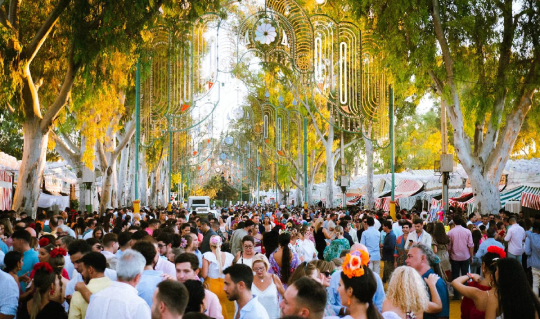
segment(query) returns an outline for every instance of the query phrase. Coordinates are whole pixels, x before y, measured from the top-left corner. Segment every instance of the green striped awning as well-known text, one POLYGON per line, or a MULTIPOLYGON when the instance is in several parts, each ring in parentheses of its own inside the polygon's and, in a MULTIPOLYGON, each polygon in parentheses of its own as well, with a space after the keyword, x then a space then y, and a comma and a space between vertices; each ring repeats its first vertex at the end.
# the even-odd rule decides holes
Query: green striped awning
POLYGON ((506 203, 507 202, 511 200, 521 201, 521 196, 523 192, 540 195, 540 188, 536 187, 523 186, 519 186, 519 187, 505 191, 505 192, 501 193, 500 197, 501 203, 501 207, 504 207, 506 203))

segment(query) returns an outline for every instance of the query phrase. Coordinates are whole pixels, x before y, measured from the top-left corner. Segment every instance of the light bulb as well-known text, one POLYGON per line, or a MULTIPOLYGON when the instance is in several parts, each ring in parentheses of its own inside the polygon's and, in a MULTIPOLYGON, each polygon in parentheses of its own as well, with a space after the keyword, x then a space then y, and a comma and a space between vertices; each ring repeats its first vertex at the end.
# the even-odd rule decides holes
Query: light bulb
POLYGON ((325 3, 327 1, 325 0, 315 0, 317 4, 321 5, 325 3))

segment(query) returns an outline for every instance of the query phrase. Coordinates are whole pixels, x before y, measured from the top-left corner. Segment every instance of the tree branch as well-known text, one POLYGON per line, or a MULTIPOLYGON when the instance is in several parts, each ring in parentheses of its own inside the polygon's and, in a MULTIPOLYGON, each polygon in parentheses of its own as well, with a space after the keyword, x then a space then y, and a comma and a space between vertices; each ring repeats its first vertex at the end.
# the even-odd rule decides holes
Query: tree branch
POLYGON ((512 13, 512 1, 506 1, 502 9, 503 15, 503 32, 502 41, 500 47, 500 53, 495 88, 495 97, 494 108, 491 114, 486 135, 482 144, 480 151, 478 152, 480 160, 484 162, 496 146, 506 99, 507 91, 505 84, 506 74, 509 70, 508 64, 509 65, 511 57, 511 50, 515 32, 512 13))
MULTIPOLYGON (((18 34, 19 24, 19 19, 20 5, 22 0, 11 0, 8 15, 8 20, 18 34)), ((18 40, 18 35, 17 38, 18 40)))
POLYGON ((13 29, 12 25, 11 24, 8 19, 8 17, 4 7, 1 3, 0 6, 0 23, 5 27, 8 29, 13 29))
POLYGON ((39 50, 46 39, 48 35, 55 25, 58 20, 59 16, 65 11, 71 1, 72 0, 60 0, 60 1, 53 10, 43 24, 36 34, 33 39, 27 47, 23 50, 22 55, 23 59, 27 60, 26 64, 30 64, 39 50))
POLYGON ((55 142, 56 143, 56 147, 55 148, 62 157, 67 160, 70 161, 73 166, 77 166, 80 159, 77 153, 72 150, 54 131, 51 131, 51 136, 55 142))
POLYGON ((111 161, 115 161, 118 156, 122 150, 127 144, 135 132, 135 121, 133 120, 134 121, 130 121, 129 125, 126 131, 126 133, 123 139, 119 141, 119 144, 113 152, 111 157, 111 161))
POLYGON ((70 137, 64 132, 61 133, 61 134, 64 141, 70 149, 77 153, 81 153, 81 152, 80 148, 75 145, 72 141, 70 137))
POLYGON ((66 104, 69 98, 70 94, 79 66, 74 64, 70 61, 63 84, 54 102, 45 115, 41 123, 40 127, 42 131, 48 130, 54 120, 57 116, 61 110, 66 104))
POLYGON ((97 144, 99 158, 100 164, 100 170, 105 173, 109 165, 107 159, 103 143, 102 143, 98 141, 97 144))

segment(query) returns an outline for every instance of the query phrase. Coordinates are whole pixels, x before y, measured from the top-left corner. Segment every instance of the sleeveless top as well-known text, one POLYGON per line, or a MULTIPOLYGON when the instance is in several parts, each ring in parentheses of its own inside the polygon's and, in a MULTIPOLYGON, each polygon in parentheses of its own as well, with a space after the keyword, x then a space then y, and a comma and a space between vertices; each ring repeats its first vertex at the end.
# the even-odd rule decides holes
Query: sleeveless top
MULTIPOLYGON (((216 257, 214 253, 210 252, 207 252, 203 254, 203 258, 208 261, 209 261, 208 274, 207 276, 214 279, 219 278, 224 278, 223 274, 219 275, 219 265, 216 257)), ((234 257, 232 254, 225 252, 225 261, 223 265, 222 270, 223 270, 231 266, 234 259, 234 257)))
MULTIPOLYGON (((485 311, 480 311, 476 308, 473 300, 464 296, 462 300, 461 309, 462 319, 485 319, 485 311)), ((491 290, 491 287, 482 285, 476 282, 472 281, 467 283, 468 286, 484 291, 489 295, 489 290, 491 290)))
MULTIPOLYGON (((239 258, 236 263, 237 264, 243 264, 249 266, 250 268, 252 267, 252 263, 253 257, 248 259, 243 257, 243 252, 241 252, 240 260, 239 258)), ((258 254, 259 253, 255 252, 254 256, 258 254)))
POLYGON ((278 293, 277 288, 275 284, 272 280, 270 285, 263 291, 261 291, 257 288, 255 284, 252 285, 252 289, 251 291, 253 295, 258 297, 258 300, 266 310, 270 319, 276 319, 280 317, 280 311, 278 297, 278 293))
POLYGON ((324 235, 323 231, 323 227, 321 227, 315 234, 315 241, 316 249, 318 253, 318 259, 320 260, 324 260, 324 251, 326 247, 325 235, 324 235))

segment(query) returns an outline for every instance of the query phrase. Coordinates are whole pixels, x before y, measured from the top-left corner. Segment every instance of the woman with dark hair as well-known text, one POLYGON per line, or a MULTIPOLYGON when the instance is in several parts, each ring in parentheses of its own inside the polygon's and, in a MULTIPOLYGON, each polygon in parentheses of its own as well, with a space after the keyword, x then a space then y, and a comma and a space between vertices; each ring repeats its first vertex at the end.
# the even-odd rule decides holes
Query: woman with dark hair
POLYGON ((497 246, 491 246, 486 250, 488 251, 482 258, 482 262, 481 266, 483 277, 477 274, 469 274, 456 278, 451 284, 463 297, 461 308, 462 319, 481 319, 485 318, 485 313, 487 306, 489 294, 492 294, 493 281, 493 277, 496 270, 496 265, 495 261, 506 256, 505 252, 497 246))
POLYGON ((291 275, 299 264, 299 260, 297 254, 291 251, 290 244, 291 236, 288 232, 284 232, 278 236, 278 248, 274 252, 270 254, 269 260, 271 268, 270 267, 269 273, 276 274, 284 285, 285 289, 289 279, 291 275))
POLYGON ((269 258, 272 253, 277 249, 279 245, 278 242, 279 232, 281 228, 279 226, 275 226, 270 232, 263 233, 263 237, 262 244, 263 245, 266 257, 269 258))
POLYGON ((105 233, 110 233, 113 225, 111 220, 115 217, 110 213, 109 213, 104 217, 103 222, 103 229, 105 233))
POLYGON ((486 308, 485 319, 492 319, 499 318, 510 319, 539 318, 540 310, 540 302, 530 287, 522 266, 516 259, 510 258, 504 258, 502 259, 494 260, 496 268, 492 276, 494 284, 494 293, 489 295, 486 308))
POLYGON ((434 223, 432 239, 432 250, 436 253, 440 260, 441 271, 445 272, 446 278, 450 278, 451 270, 451 265, 449 260, 448 245, 450 243, 450 239, 445 230, 444 224, 440 222, 434 223))
POLYGON ((93 230, 92 237, 93 238, 97 239, 100 243, 102 241, 104 234, 104 230, 100 225, 93 230))
MULTIPOLYGON (((480 230, 477 229, 472 231, 472 237, 474 246, 473 251, 473 256, 475 256, 479 248, 482 238, 482 234, 480 230)), ((477 265, 471 265, 471 272, 478 274, 479 272, 479 265, 475 264, 477 265)))
POLYGON ((74 225, 74 230, 77 237, 75 238, 79 239, 83 239, 83 235, 86 228, 86 224, 84 220, 84 218, 80 217, 77 220, 75 227, 74 225))
POLYGON ((202 313, 206 313, 205 298, 205 293, 203 285, 199 280, 186 280, 184 284, 189 294, 188 302, 184 313, 197 312, 202 313))
POLYGON ((247 235, 242 238, 242 250, 237 253, 235 257, 235 261, 232 263, 244 264, 250 267, 251 268, 252 267, 252 263, 253 257, 257 254, 254 249, 255 249, 255 238, 249 235, 247 235))
POLYGON ((67 318, 67 314, 65 313, 64 308, 60 303, 53 300, 58 298, 58 296, 63 292, 59 288, 58 278, 53 269, 49 263, 36 263, 34 267, 35 276, 33 281, 33 285, 35 288, 35 292, 32 299, 27 304, 28 311, 31 319, 63 318, 67 318))
POLYGON ((372 272, 368 267, 369 257, 368 253, 360 250, 356 250, 347 255, 343 264, 338 290, 341 299, 342 305, 349 309, 350 314, 342 318, 345 319, 356 319, 360 318, 375 319, 381 319, 383 318, 376 307, 373 302, 373 297, 377 289, 377 283, 372 272))

